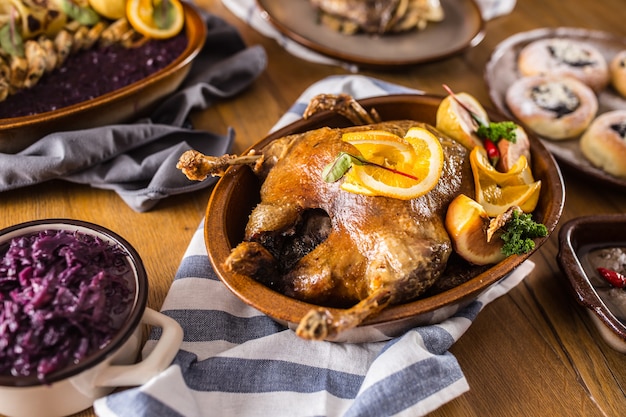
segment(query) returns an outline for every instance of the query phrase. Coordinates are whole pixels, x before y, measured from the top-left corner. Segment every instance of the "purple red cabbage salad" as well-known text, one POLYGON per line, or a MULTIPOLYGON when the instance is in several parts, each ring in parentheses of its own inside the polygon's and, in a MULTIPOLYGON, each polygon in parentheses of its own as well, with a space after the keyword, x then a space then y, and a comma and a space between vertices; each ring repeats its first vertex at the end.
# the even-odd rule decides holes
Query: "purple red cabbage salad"
POLYGON ((125 321, 133 304, 135 289, 134 274, 122 248, 90 234, 65 230, 46 230, 32 234, 13 238, 4 248, 0 248, 0 291, 0 375, 27 376, 36 375, 42 383, 46 383, 46 376, 55 371, 79 362, 108 343, 125 321))

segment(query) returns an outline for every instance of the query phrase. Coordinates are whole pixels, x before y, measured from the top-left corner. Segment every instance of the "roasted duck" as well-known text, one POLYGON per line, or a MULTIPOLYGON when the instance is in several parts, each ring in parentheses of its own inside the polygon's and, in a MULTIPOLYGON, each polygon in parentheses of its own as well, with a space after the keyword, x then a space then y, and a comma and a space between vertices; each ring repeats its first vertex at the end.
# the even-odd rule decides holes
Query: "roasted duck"
MULTIPOLYGON (((191 150, 180 158, 178 167, 191 178, 201 179, 210 174, 221 174, 228 164, 243 163, 252 165, 262 180, 261 201, 250 215, 243 242, 233 249, 225 264, 227 269, 249 276, 286 295, 318 305, 347 308, 338 316, 334 316, 324 307, 313 310, 301 321, 297 334, 306 339, 324 339, 355 326, 387 306, 413 299, 424 293, 441 275, 452 252, 452 246, 443 222, 446 206, 461 192, 472 195, 472 183, 467 150, 461 145, 430 128, 438 137, 444 150, 445 161, 439 184, 426 195, 412 200, 368 196, 342 191, 338 182, 330 183, 323 181, 321 171, 342 151, 354 152, 353 145, 341 140, 343 133, 358 130, 385 130, 402 136, 410 127, 423 124, 415 121, 399 120, 341 129, 323 128, 278 139, 254 154, 241 157, 210 158, 191 150)), ((355 121, 376 119, 375 114, 348 112, 356 114, 355 121)), ((345 100, 340 107, 345 110, 355 103, 345 100)), ((327 101, 323 99, 324 108, 334 108, 327 101)))
POLYGON ((387 33, 394 33, 412 30, 424 30, 429 22, 438 22, 444 19, 444 11, 439 0, 311 0, 311 4, 319 10, 319 18, 321 23, 339 32, 349 35, 360 32, 381 35, 387 33))

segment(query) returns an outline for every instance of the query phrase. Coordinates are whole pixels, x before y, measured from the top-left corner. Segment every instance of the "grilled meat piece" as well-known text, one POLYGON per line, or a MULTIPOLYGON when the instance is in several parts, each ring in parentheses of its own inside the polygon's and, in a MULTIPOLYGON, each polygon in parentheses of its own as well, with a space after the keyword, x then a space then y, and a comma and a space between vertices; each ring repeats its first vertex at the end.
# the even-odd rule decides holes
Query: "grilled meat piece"
POLYGON ((278 139, 262 150, 263 160, 256 168, 263 181, 260 202, 250 215, 243 240, 225 261, 227 269, 250 276, 291 297, 323 306, 351 306, 338 317, 333 317, 327 309, 314 310, 303 319, 297 334, 308 339, 324 339, 348 328, 354 327, 389 304, 400 303, 413 299, 426 291, 442 274, 452 249, 443 221, 447 204, 461 192, 472 195, 472 183, 467 151, 463 146, 431 129, 439 137, 444 149, 445 163, 439 184, 427 195, 411 200, 364 196, 341 190, 339 182, 326 183, 321 176, 323 168, 334 160, 340 151, 358 152, 352 145, 341 140, 342 133, 355 130, 382 129, 403 136, 410 127, 424 124, 412 121, 396 121, 341 129, 323 128, 278 139), (316 234, 310 230, 322 230, 316 234))

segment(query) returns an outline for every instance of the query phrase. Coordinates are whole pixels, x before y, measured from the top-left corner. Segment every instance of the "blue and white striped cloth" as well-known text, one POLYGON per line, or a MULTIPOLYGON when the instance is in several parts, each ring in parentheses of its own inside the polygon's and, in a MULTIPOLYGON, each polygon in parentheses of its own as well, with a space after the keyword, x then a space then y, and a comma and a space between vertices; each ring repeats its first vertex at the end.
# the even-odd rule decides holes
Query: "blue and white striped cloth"
MULTIPOLYGON (((292 40, 280 32, 264 17, 261 9, 256 0, 222 0, 222 2, 233 14, 263 35, 274 40, 287 51, 293 55, 310 62, 314 62, 329 65, 334 65, 343 67, 352 72, 358 72, 359 69, 357 65, 347 63, 324 55, 316 52, 292 40)), ((475 0, 485 21, 511 13, 516 5, 516 0, 475 0)))
MULTIPOLYGON (((201 223, 187 249, 162 309, 163 313, 177 320, 185 330, 184 342, 172 365, 143 386, 119 392, 95 402, 95 412, 102 417, 146 417, 271 416, 275 417, 322 416, 362 417, 367 416, 422 416, 464 393, 470 388, 457 360, 448 350, 469 327, 480 311, 491 301, 506 293, 532 271, 534 264, 527 260, 513 273, 488 289, 474 302, 440 324, 415 328, 398 338, 385 342, 356 344, 306 341, 238 299, 221 283, 213 271, 206 252, 201 223)), ((320 92, 333 93, 345 92, 357 98, 395 93, 414 93, 414 90, 366 77, 351 75, 326 78, 308 88, 275 128, 279 128, 299 117, 310 97, 320 92)), ((159 334, 154 331, 142 354, 149 354, 159 334)))

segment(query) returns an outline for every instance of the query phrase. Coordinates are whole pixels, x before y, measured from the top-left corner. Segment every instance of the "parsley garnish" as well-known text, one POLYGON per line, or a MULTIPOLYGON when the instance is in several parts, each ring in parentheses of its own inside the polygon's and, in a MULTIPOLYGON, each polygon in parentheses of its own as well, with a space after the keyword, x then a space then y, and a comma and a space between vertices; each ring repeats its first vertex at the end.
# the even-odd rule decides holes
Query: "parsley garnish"
POLYGON ((508 121, 502 122, 489 122, 488 125, 480 124, 476 132, 481 139, 488 139, 495 143, 502 139, 508 140, 512 143, 516 143, 516 134, 517 126, 514 122, 508 121))
POLYGON ((501 252, 507 256, 515 254, 522 254, 531 251, 535 246, 534 238, 547 236, 547 229, 545 225, 535 222, 532 218, 531 214, 514 211, 512 217, 507 223, 504 228, 504 232, 500 237, 505 242, 501 252))

